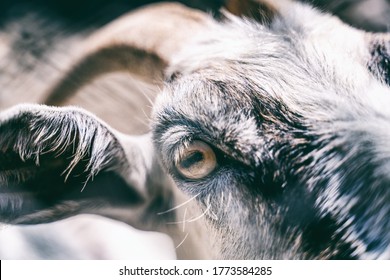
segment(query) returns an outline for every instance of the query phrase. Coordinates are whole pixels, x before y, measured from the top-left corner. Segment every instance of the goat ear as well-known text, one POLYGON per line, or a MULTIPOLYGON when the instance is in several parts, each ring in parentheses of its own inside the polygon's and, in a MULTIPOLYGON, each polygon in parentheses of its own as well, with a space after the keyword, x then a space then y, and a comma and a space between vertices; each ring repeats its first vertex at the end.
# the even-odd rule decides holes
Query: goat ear
POLYGON ((20 105, 0 114, 0 221, 11 223, 39 223, 52 221, 79 213, 93 213, 111 216, 106 212, 118 208, 131 207, 138 210, 145 205, 148 195, 146 184, 152 182, 148 178, 151 172, 156 171, 151 158, 153 153, 148 149, 148 141, 129 138, 125 138, 85 111, 70 107, 56 108, 39 105, 20 105))
POLYGON ((122 71, 135 74, 150 82, 162 82, 165 68, 169 65, 174 55, 188 43, 197 34, 213 22, 212 18, 200 11, 188 8, 180 4, 174 3, 161 3, 145 7, 125 15, 98 31, 85 41, 79 52, 79 57, 73 65, 60 81, 48 90, 41 102, 48 105, 59 105, 69 96, 75 93, 88 82, 105 73, 117 71, 122 71))
POLYGON ((379 79, 389 86, 390 86, 390 33, 385 34, 370 34, 369 37, 370 59, 368 63, 368 67, 371 72, 379 79))
POLYGON ((277 12, 277 8, 273 5, 272 1, 263 0, 225 0, 225 8, 231 13, 237 16, 250 18, 263 24, 268 24, 272 21, 275 16, 277 12))

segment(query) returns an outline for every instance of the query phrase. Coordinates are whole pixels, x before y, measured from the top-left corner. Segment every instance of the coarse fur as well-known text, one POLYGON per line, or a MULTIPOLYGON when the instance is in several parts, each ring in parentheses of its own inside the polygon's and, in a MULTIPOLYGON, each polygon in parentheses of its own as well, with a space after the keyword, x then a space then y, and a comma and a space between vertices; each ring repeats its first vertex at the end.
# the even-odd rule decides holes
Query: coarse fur
MULTIPOLYGON (((323 258, 388 257, 388 244, 383 238, 388 239, 389 221, 367 218, 376 206, 380 218, 389 215, 388 174, 389 154, 381 145, 389 136, 389 112, 381 106, 389 97, 389 89, 368 73, 364 58, 369 56, 368 50, 364 49, 364 37, 350 29, 344 43, 338 35, 345 34, 341 25, 325 38, 316 38, 316 33, 322 33, 321 27, 328 31, 329 25, 337 24, 337 19, 323 15, 323 25, 313 31, 302 29, 291 21, 275 20, 271 29, 234 18, 224 26, 217 26, 209 38, 202 37, 200 45, 183 53, 171 70, 176 75, 155 106, 154 139, 164 165, 175 175, 172 164, 180 146, 197 139, 209 143, 223 154, 218 170, 200 182, 189 182, 176 176, 177 185, 191 195, 200 194, 200 200, 211 196, 209 203, 218 220, 211 219, 215 227, 225 234, 216 234, 223 256, 230 258, 323 258), (235 198, 228 208, 221 207, 220 198, 231 196, 235 198), (375 196, 377 191, 381 196, 375 207, 369 198, 375 196), (347 48, 352 44, 348 57, 340 48, 347 48), (230 209, 240 209, 241 216, 230 209), (271 236, 270 240, 259 241, 271 236)), ((306 14, 305 24, 315 26, 310 20, 318 20, 318 13, 304 6, 296 15, 306 14)))
MULTIPOLYGON (((197 35, 176 45, 167 38, 168 51, 160 51, 161 36, 149 37, 146 43, 126 39, 126 48, 143 52, 137 57, 146 59, 152 76, 160 70, 166 75, 164 87, 153 106, 150 134, 140 137, 123 135, 84 110, 65 107, 61 109, 39 105, 26 105, 13 108, 0 114, 0 219, 10 223, 37 223, 51 221, 79 213, 95 213, 121 220, 140 229, 161 231, 172 236, 180 258, 269 259, 390 259, 390 174, 390 152, 388 141, 390 134, 389 35, 369 33, 348 26, 335 17, 295 1, 260 1, 275 13, 265 23, 237 17, 225 11, 223 21, 217 21, 206 15, 172 4, 161 4, 147 8, 129 16, 130 20, 171 11, 189 25, 196 26, 197 35), (202 178, 188 179, 178 172, 177 163, 186 149, 197 140, 210 146, 216 156, 217 164, 214 170, 202 178)), ((69 74, 48 92, 49 103, 65 98, 75 90, 67 80, 69 74)), ((69 73, 76 75, 86 60, 81 60, 69 73)), ((180 38, 189 31, 185 27, 176 32, 180 38)), ((142 34, 145 29, 137 22, 136 34, 142 34)), ((168 35, 172 26, 168 24, 161 27, 168 35)))

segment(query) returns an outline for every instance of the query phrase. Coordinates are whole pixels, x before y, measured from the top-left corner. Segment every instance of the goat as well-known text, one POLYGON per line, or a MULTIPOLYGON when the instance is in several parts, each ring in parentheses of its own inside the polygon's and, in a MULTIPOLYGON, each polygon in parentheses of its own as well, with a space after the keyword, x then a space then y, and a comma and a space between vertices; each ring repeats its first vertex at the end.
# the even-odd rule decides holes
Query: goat
POLYGON ((390 258, 389 183, 388 127, 390 115, 386 105, 390 100, 389 35, 368 33, 352 28, 334 17, 295 1, 260 1, 268 17, 261 23, 224 13, 227 20, 219 23, 205 14, 174 4, 158 4, 136 11, 126 18, 126 24, 120 20, 90 39, 86 51, 66 76, 49 90, 44 102, 53 106, 105 71, 128 70, 157 81, 164 75, 164 87, 154 104, 151 122, 151 133, 143 136, 129 136, 117 131, 85 110, 71 107, 57 108, 44 105, 19 105, 0 114, 0 221, 16 224, 30 224, 50 222, 80 213, 93 213, 117 219, 143 230, 156 230, 168 234, 176 245, 179 258, 269 259, 327 259, 390 258), (151 19, 163 18, 162 23, 151 19))

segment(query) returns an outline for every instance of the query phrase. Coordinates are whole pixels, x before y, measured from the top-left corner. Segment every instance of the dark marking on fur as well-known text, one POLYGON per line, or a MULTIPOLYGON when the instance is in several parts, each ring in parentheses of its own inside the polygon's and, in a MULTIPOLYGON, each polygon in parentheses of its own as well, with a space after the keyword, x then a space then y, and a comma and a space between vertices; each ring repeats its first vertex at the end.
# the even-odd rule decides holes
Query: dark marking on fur
POLYGON ((386 40, 377 40, 379 41, 374 41, 370 47, 371 59, 368 65, 368 69, 379 79, 385 83, 390 87, 390 40, 384 41, 386 40))
POLYGON ((226 9, 233 14, 237 16, 250 18, 255 20, 263 24, 267 25, 271 23, 278 11, 269 3, 265 3, 261 1, 249 0, 227 0, 225 4, 226 9))

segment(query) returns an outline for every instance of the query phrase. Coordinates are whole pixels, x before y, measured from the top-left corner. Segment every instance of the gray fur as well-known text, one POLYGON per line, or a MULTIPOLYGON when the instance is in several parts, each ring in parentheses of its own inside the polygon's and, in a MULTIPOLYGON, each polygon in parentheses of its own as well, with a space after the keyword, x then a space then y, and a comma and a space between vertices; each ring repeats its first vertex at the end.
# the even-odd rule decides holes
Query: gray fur
POLYGON ((280 10, 281 17, 275 19, 270 28, 233 18, 224 25, 211 26, 209 34, 203 34, 199 42, 177 57, 170 71, 176 75, 156 102, 153 121, 154 139, 164 166, 170 171, 179 187, 190 195, 196 195, 205 210, 209 205, 216 218, 210 216, 209 221, 217 231, 215 239, 221 258, 388 258, 390 222, 385 217, 390 214, 388 183, 389 154, 385 143, 388 138, 390 114, 387 108, 381 105, 390 103, 390 90, 368 72, 369 51, 364 44, 364 35, 344 25, 335 18, 320 14, 308 7, 297 4, 280 10), (220 167, 208 177, 195 182, 181 179, 174 171, 175 156, 193 140, 203 140, 227 156, 229 160, 221 158, 220 167), (220 196, 234 196, 234 202, 228 209, 220 208, 220 196), (334 26, 339 29, 332 34, 321 32, 334 26), (315 252, 304 248, 321 242, 315 252), (330 236, 318 237, 309 235, 321 235, 320 230, 330 236), (374 212, 382 218, 371 216, 374 212), (374 199, 379 193, 382 198, 374 199), (345 38, 338 37, 337 31, 345 38), (294 219, 288 220, 290 213, 294 219), (342 55, 345 50, 349 56, 342 55), (315 26, 321 20, 321 26, 315 26))

